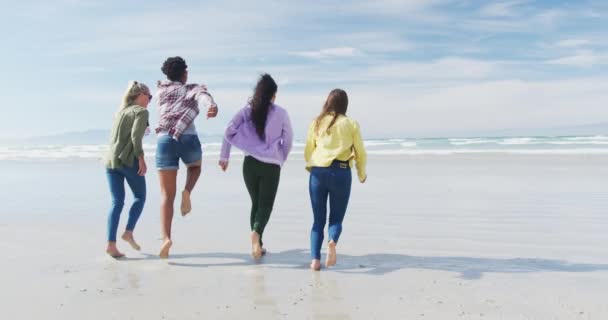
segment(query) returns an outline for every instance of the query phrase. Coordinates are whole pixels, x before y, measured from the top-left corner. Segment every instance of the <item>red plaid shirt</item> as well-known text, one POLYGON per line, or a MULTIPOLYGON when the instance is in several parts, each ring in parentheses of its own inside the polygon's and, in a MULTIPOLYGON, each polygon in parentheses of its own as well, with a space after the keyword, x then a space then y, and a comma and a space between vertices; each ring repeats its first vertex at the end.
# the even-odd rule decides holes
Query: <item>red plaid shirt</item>
POLYGON ((207 91, 206 85, 188 84, 164 80, 166 81, 159 81, 157 87, 157 92, 160 115, 159 125, 156 129, 156 133, 164 131, 177 140, 186 129, 192 124, 194 120, 199 114, 198 99, 200 95, 208 95, 209 107, 216 105, 211 95, 207 91))

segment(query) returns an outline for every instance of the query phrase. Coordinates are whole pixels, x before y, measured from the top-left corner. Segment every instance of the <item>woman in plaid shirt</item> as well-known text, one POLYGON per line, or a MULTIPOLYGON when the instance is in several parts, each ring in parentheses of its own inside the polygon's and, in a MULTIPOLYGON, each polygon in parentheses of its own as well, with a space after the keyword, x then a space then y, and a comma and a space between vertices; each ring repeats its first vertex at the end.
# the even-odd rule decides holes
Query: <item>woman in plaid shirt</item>
POLYGON ((161 193, 161 231, 164 240, 159 253, 160 258, 168 258, 170 248, 172 244, 171 235, 171 228, 173 216, 173 207, 176 194, 176 182, 180 158, 187 168, 187 175, 185 187, 182 193, 181 212, 183 217, 191 211, 190 195, 201 173, 202 149, 193 120, 198 116, 200 105, 207 110, 207 118, 216 117, 218 110, 216 104, 204 85, 192 84, 186 84, 188 77, 187 65, 182 57, 171 57, 166 60, 161 69, 168 79, 164 81, 159 81, 157 94, 159 98, 159 125, 156 131, 158 135, 156 157, 156 165, 159 171, 159 177, 161 193))

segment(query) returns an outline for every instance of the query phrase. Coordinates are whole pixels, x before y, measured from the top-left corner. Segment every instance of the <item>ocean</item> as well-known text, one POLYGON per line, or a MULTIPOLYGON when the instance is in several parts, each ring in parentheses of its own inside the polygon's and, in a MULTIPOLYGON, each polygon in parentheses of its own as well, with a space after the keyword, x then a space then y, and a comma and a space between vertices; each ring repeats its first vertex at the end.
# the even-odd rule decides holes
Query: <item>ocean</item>
MULTIPOLYGON (((370 155, 442 155, 488 153, 527 154, 533 155, 554 154, 608 154, 608 136, 600 135, 593 136, 547 136, 525 137, 481 137, 459 138, 403 138, 371 139, 364 142, 370 155)), ((7 145, 0 146, 0 160, 38 159, 43 160, 78 158, 85 159, 92 159, 101 158, 108 148, 107 144, 31 144, 20 145, 15 143, 7 145)), ((217 137, 202 137, 204 154, 208 156, 218 156, 220 151, 221 141, 217 137)), ((154 155, 156 146, 153 137, 146 137, 144 141, 144 148, 148 156, 154 155)), ((292 155, 302 154, 305 145, 304 141, 295 141, 292 155)))

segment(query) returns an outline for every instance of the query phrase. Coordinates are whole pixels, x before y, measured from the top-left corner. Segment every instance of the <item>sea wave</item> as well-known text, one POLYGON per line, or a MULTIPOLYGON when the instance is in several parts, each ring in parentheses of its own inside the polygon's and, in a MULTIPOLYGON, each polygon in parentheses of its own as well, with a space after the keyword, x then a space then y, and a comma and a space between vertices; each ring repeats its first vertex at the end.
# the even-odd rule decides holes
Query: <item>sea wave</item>
POLYGON ((444 149, 406 150, 401 149, 399 150, 382 150, 368 151, 368 154, 383 155, 446 155, 469 154, 510 154, 533 155, 575 155, 598 154, 608 154, 608 149, 547 149, 543 150, 539 149, 444 149))
POLYGON ((596 140, 603 141, 608 141, 608 136, 598 135, 594 136, 590 136, 576 137, 563 137, 564 140, 577 141, 590 141, 588 140, 594 141, 598 141, 596 140))
POLYGON ((451 145, 458 146, 466 145, 485 144, 489 144, 498 142, 499 141, 495 139, 481 138, 450 138, 448 140, 451 145))
MULTIPOLYGON (((608 154, 608 136, 597 135, 581 137, 489 137, 417 139, 413 138, 395 138, 383 140, 377 139, 364 141, 370 155, 388 156, 393 155, 442 155, 490 153, 513 154, 557 155, 562 154, 608 154)), ((110 147, 106 145, 98 145, 85 144, 81 145, 51 145, 29 146, 0 146, 0 160, 39 159, 101 159, 110 147)), ((219 156, 221 143, 216 141, 203 143, 203 155, 213 157, 219 156)), ((305 145, 301 140, 293 144, 292 155, 302 155, 305 145)), ((154 155, 156 150, 156 144, 143 144, 146 156, 150 157, 154 155)), ((236 151, 232 154, 238 157, 240 152, 236 151)))
POLYGON ((363 142, 366 147, 372 147, 385 146, 398 144, 399 143, 389 141, 387 140, 368 140, 363 142))

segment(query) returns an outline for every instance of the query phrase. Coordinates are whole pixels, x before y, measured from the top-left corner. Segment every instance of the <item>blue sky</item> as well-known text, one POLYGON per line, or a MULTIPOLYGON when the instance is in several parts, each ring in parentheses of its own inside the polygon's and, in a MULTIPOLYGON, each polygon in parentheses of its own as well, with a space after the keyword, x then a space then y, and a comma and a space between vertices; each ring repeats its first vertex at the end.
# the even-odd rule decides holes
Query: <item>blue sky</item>
MULTIPOLYGON (((153 86, 163 76, 159 68, 167 56, 180 55, 188 61, 191 81, 206 83, 220 106, 220 118, 212 120, 197 119, 199 132, 211 134, 220 133, 232 114, 245 103, 260 72, 270 72, 279 83, 278 103, 289 110, 297 134, 302 135, 309 122, 319 111, 328 92, 337 86, 348 91, 351 100, 349 113, 361 123, 365 135, 376 137, 422 135, 445 135, 455 132, 487 132, 507 128, 540 128, 608 122, 608 1, 473 1, 463 0, 297 1, 139 1, 57 0, 53 1, 21 1, 0 13, 3 44, 0 54, 1 67, 5 74, 1 81, 4 121, 0 134, 5 137, 46 135, 70 131, 109 128, 126 83, 133 78, 153 86)), ((153 125, 157 119, 154 100, 150 107, 153 125)))

